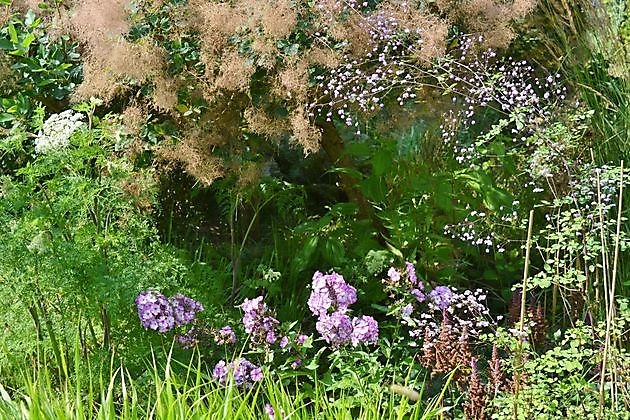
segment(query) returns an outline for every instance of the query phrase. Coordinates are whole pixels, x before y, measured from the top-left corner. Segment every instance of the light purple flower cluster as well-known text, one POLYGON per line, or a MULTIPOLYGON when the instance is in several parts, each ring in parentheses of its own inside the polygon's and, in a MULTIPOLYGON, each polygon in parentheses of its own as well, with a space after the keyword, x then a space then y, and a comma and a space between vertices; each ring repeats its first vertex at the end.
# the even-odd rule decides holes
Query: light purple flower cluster
POLYGON ((249 388, 256 382, 263 380, 263 374, 261 368, 255 365, 244 358, 241 358, 227 364, 224 360, 219 361, 215 366, 212 373, 213 379, 217 380, 220 384, 225 386, 232 375, 234 382, 235 386, 244 386, 245 388, 249 388))
POLYGON ((170 331, 175 326, 175 319, 173 315, 173 309, 165 296, 159 292, 153 291, 140 292, 135 301, 142 326, 146 329, 151 329, 163 333, 170 331))
POLYGON ((417 288, 414 288, 410 290, 410 292, 414 297, 415 295, 416 300, 420 303, 424 302, 426 300, 426 296, 422 290, 417 288))
POLYGON ((218 330, 215 334, 215 343, 219 345, 231 345, 236 343, 236 335, 230 326, 225 326, 218 330))
POLYGON ((202 304, 180 293, 179 292, 168 300, 172 306, 176 325, 187 325, 195 319, 196 313, 203 311, 204 309, 202 304))
POLYGON ((496 211, 487 211, 472 209, 469 203, 465 208, 468 212, 464 219, 458 222, 451 224, 446 224, 443 229, 444 234, 451 238, 466 242, 473 246, 479 247, 484 249, 487 255, 493 250, 498 253, 506 252, 504 247, 506 241, 502 239, 496 227, 499 226, 515 228, 519 226, 521 219, 519 218, 520 202, 515 200, 509 205, 501 205, 496 211))
POLYGON ((445 142, 453 144, 459 163, 477 159, 477 148, 459 143, 456 135, 459 129, 475 125, 475 115, 477 111, 493 107, 511 118, 512 122, 500 128, 509 129, 514 143, 523 141, 536 130, 542 126, 541 122, 548 120, 551 114, 550 107, 556 100, 565 100, 566 88, 561 86, 557 75, 550 75, 545 78, 535 77, 536 70, 526 61, 515 60, 511 57, 502 62, 495 62, 496 52, 488 49, 473 60, 467 58, 475 48, 475 44, 483 43, 483 37, 464 36, 460 40, 459 57, 446 59, 441 63, 439 69, 455 87, 452 91, 456 93, 452 101, 461 105, 460 109, 445 115, 442 136, 445 142))
POLYGON ((334 348, 338 348, 350 342, 356 346, 360 343, 369 344, 375 344, 378 338, 378 324, 371 316, 365 316, 358 318, 352 318, 346 314, 350 305, 356 302, 357 298, 356 289, 346 283, 342 276, 334 272, 325 275, 318 271, 314 275, 312 279, 312 290, 308 302, 311 312, 318 317, 316 329, 323 339, 334 348), (329 314, 329 310, 334 311, 329 314))
POLYGON ((135 302, 137 306, 138 313, 142 326, 146 329, 156 330, 161 333, 168 332, 176 326, 186 325, 193 321, 197 313, 203 310, 202 304, 179 293, 169 299, 162 294, 156 291, 146 291, 140 293, 136 298, 135 302))
MULTIPOLYGON (((494 247, 497 237, 496 231, 492 231, 488 233, 483 232, 488 229, 483 224, 487 224, 490 219, 486 212, 478 212, 474 210, 462 221, 454 224, 446 224, 443 230, 444 234, 451 237, 453 239, 457 239, 469 243, 470 245, 484 248, 486 253, 490 253, 490 250, 494 247)), ((507 215, 501 215, 502 221, 507 221, 507 215)), ((503 248, 499 247, 496 252, 503 252, 503 248)))
POLYGON ((317 270, 312 279, 312 290, 308 301, 308 305, 312 313, 317 316, 321 316, 329 313, 329 310, 345 313, 350 305, 356 302, 357 297, 355 288, 347 284, 342 276, 334 272, 325 275, 317 270))
POLYGON ((264 342, 271 344, 276 343, 276 335, 275 328, 280 322, 270 315, 267 306, 262 301, 264 297, 260 296, 254 299, 245 299, 241 306, 244 313, 242 320, 246 332, 251 335, 253 342, 259 344, 264 342))
MULTIPOLYGON (((418 281, 414 265, 407 261, 405 262, 406 268, 406 272, 410 283, 415 285, 418 284, 418 281)), ((421 282, 420 285, 422 285, 421 282)))
POLYGON ((283 349, 289 344, 289 340, 288 337, 285 336, 284 335, 280 341, 279 346, 282 350, 283 349))
POLYGON ((356 347, 359 343, 370 344, 376 344, 378 337, 378 324, 376 320, 369 316, 361 316, 353 319, 352 326, 353 329, 351 338, 352 344, 356 347))
MULTIPOLYGON (((584 164, 579 174, 568 182, 574 191, 573 195, 589 212, 585 215, 590 219, 598 219, 599 212, 595 210, 601 206, 602 214, 606 215, 615 207, 618 200, 619 176, 620 168, 607 165, 597 166, 588 163, 584 164), (597 190, 599 184, 599 195, 597 190)), ((595 226, 599 229, 599 221, 595 226)))
POLYGON ((433 303, 439 308, 443 310, 448 308, 450 305, 454 294, 448 286, 437 286, 429 293, 429 297, 433 303))
POLYGON ((392 283, 397 283, 399 282, 401 278, 401 274, 400 273, 396 268, 392 267, 390 267, 390 268, 388 271, 388 276, 392 283))
POLYGON ((493 320, 486 304, 486 294, 482 289, 458 291, 455 287, 443 286, 436 286, 429 292, 425 294, 423 283, 417 279, 413 265, 407 261, 405 271, 391 267, 383 281, 389 296, 394 299, 394 306, 399 308, 397 314, 402 324, 410 328, 409 335, 413 340, 410 345, 417 345, 414 340, 430 339, 423 344, 431 346, 431 341, 439 336, 443 324, 443 320, 448 319, 449 327, 459 334, 474 337, 493 328, 499 319, 493 320), (399 275, 391 276, 395 270, 399 275))
POLYGON ((320 316, 316 324, 316 329, 325 341, 333 347, 337 348, 347 343, 351 340, 353 331, 353 320, 347 315, 340 312, 335 312, 330 315, 325 314, 320 316))

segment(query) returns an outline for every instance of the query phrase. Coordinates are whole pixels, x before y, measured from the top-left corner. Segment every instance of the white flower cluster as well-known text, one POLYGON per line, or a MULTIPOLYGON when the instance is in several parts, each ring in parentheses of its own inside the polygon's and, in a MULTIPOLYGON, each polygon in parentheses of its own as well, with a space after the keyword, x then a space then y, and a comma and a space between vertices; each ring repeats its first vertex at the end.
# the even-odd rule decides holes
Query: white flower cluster
POLYGON ((52 150, 64 148, 69 144, 69 140, 73 133, 77 131, 84 123, 80 120, 85 116, 72 110, 67 110, 57 114, 53 114, 44 122, 43 127, 35 139, 35 149, 36 153, 41 154, 46 153, 52 150))

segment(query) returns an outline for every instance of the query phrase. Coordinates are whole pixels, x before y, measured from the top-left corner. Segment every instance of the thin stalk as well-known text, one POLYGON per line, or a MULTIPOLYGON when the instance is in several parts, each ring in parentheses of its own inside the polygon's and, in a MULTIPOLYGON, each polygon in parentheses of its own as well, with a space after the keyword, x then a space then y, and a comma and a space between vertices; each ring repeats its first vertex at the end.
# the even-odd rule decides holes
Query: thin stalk
POLYGON ((45 327, 50 339, 53 352, 58 365, 56 371, 60 376, 64 371, 64 362, 62 356, 61 350, 59 344, 52 321, 49 317, 47 312, 45 308, 45 304, 42 304, 41 300, 36 300, 36 305, 44 320, 45 327))
POLYGON ((602 253, 602 281, 603 285, 604 295, 605 308, 608 308, 609 297, 608 294, 608 267, 609 269, 608 259, 606 251, 606 239, 604 233, 604 220, 602 207, 601 192, 601 186, 600 175, 597 171, 596 183, 597 189, 598 209, 598 213, 600 221, 600 238, 602 253))
MULTIPOLYGON (((602 419, 605 399, 604 398, 604 391, 605 379, 610 343, 611 327, 615 311, 614 300, 619 254, 620 233, 623 198, 623 188, 624 162, 622 159, 620 167, 619 192, 619 200, 617 210, 617 221, 615 243, 615 248, 613 262, 613 267, 608 304, 606 308, 606 328, 604 348, 600 381, 599 398, 599 413, 598 417, 602 419)), ((610 388, 612 400, 614 400, 613 390, 614 386, 610 388)))
POLYGON ((232 278, 232 288, 230 300, 233 305, 234 302, 238 284, 238 273, 240 266, 240 262, 246 242, 250 234, 256 220, 262 209, 276 197, 277 193, 271 196, 261 204, 257 208, 250 221, 240 245, 237 254, 235 250, 235 234, 233 229, 231 226, 231 231, 232 263, 233 267, 232 278))
POLYGON ((515 374, 516 379, 515 382, 514 413, 514 419, 518 420, 518 397, 520 385, 520 368, 522 365, 522 338, 524 331, 524 326, 526 307, 527 286, 527 282, 529 270, 531 243, 533 224, 534 210, 532 209, 529 214, 529 218, 526 245, 526 251, 523 274, 523 279, 521 299, 520 318, 519 335, 517 349, 517 361, 518 365, 515 374))

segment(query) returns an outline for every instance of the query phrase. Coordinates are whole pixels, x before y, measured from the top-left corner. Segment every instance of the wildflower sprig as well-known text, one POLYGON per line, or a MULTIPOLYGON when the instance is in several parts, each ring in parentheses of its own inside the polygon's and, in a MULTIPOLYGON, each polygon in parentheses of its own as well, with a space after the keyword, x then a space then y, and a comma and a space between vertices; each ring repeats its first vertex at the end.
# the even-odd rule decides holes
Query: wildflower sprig
POLYGON ((493 320, 486 304, 487 294, 480 289, 459 291, 456 287, 441 285, 436 286, 427 292, 423 283, 417 279, 414 267, 411 263, 406 263, 405 269, 390 267, 388 274, 383 280, 386 291, 393 300, 389 313, 399 318, 401 323, 409 328, 409 336, 412 340, 410 344, 414 346, 418 345, 418 341, 423 341, 423 347, 431 346, 433 341, 438 338, 444 325, 444 320, 448 319, 449 334, 473 338, 484 332, 492 330, 501 316, 493 320))

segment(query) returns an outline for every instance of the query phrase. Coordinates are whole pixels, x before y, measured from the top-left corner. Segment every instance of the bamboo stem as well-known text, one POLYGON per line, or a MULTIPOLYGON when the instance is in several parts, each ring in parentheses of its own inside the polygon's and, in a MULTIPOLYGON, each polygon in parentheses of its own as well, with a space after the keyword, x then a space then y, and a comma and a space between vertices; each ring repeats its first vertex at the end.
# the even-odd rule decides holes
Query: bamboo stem
POLYGON ((529 214, 529 218, 526 245, 526 251, 523 274, 523 280, 521 297, 520 318, 519 332, 517 352, 517 360, 518 366, 516 366, 515 375, 515 386, 514 409, 514 419, 518 420, 518 399, 520 384, 520 369, 522 366, 522 338, 524 331, 524 325, 526 308, 527 288, 527 282, 529 270, 531 243, 533 224, 534 210, 532 209, 529 214))
POLYGON ((598 206, 598 210, 600 222, 600 242, 602 257, 602 279, 604 294, 604 300, 605 308, 607 308, 609 299, 608 296, 608 260, 606 252, 606 242, 604 232, 604 220, 602 208, 601 193, 601 186, 600 175, 598 171, 596 179, 598 206))
MULTIPOLYGON (((613 262, 613 267, 608 304, 606 308, 606 327, 604 348, 601 373, 599 395, 599 409, 598 418, 603 418, 603 410, 605 401, 604 394, 604 390, 606 371, 608 359, 608 354, 610 350, 610 343, 611 327, 615 311, 614 300, 619 254, 620 230, 623 199, 623 187, 624 163, 622 159, 620 167, 619 190, 619 200, 617 210, 617 220, 616 227, 615 248, 613 262)), ((611 386, 611 401, 614 400, 614 386, 611 386)))

